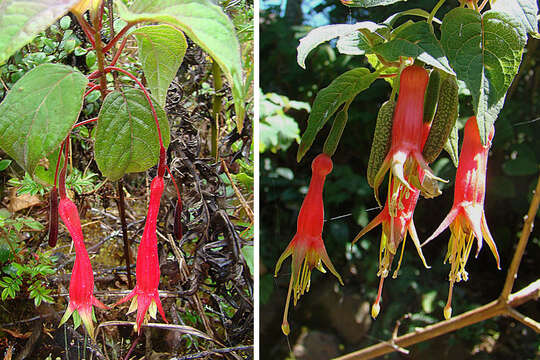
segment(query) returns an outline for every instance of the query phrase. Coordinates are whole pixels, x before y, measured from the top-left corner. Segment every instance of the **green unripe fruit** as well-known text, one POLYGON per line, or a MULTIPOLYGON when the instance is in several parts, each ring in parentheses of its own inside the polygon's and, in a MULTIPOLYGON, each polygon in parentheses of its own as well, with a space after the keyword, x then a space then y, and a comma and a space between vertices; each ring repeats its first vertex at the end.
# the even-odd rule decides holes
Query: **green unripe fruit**
POLYGON ((437 108, 430 130, 429 134, 423 149, 423 156, 427 163, 431 163, 437 158, 444 147, 455 124, 458 116, 458 107, 459 103, 458 92, 458 85, 455 77, 451 76, 442 81, 439 93, 437 108))
POLYGON ((434 68, 431 72, 426 90, 424 101, 424 110, 423 121, 424 123, 432 121, 437 106, 437 102, 439 97, 439 93, 441 82, 441 77, 439 71, 434 68))
POLYGON ((377 117, 374 135, 368 163, 367 179, 370 186, 374 188, 374 180, 386 157, 390 149, 392 138, 392 124, 394 111, 396 104, 393 100, 389 100, 383 104, 380 109, 377 117))

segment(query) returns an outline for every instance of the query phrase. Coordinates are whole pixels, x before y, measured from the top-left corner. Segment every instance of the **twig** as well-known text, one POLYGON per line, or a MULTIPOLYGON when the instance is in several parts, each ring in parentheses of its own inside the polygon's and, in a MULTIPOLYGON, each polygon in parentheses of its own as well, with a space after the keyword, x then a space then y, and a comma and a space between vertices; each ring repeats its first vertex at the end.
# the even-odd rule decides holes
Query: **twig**
MULTIPOLYGON (((187 264, 183 255, 180 249, 176 245, 170 233, 167 237, 167 240, 171 246, 174 254, 177 259, 182 281, 189 281, 190 273, 187 264)), ((206 331, 213 337, 215 336, 210 322, 204 311, 204 307, 200 298, 195 291, 191 296, 196 309, 199 314, 204 325, 206 331)))
POLYGON ((240 346, 225 348, 208 350, 194 354, 186 355, 182 357, 178 358, 173 358, 170 360, 187 360, 196 359, 217 354, 221 354, 228 353, 236 351, 240 351, 253 350, 253 345, 246 346, 240 345, 240 346))
POLYGON ((117 203, 121 222, 122 233, 124 248, 124 257, 126 265, 127 279, 129 288, 133 288, 131 276, 130 261, 129 247, 130 247, 127 230, 126 216, 125 211, 125 204, 123 184, 123 180, 121 179, 117 183, 118 187, 117 189, 118 195, 117 203))
POLYGON ((136 346, 140 340, 142 335, 139 335, 135 340, 124 358, 124 360, 129 360, 129 358, 131 354, 134 350, 136 346))
POLYGON ((540 297, 540 278, 514 294, 510 294, 527 244, 540 203, 540 176, 529 208, 518 244, 508 271, 504 286, 499 298, 485 305, 462 314, 448 320, 437 323, 394 339, 389 343, 383 342, 337 358, 335 360, 371 359, 397 350, 394 346, 405 347, 419 343, 430 339, 500 315, 510 316, 536 331, 540 330, 539 324, 535 321, 526 317, 513 309, 526 302, 540 297))
POLYGON ((251 222, 255 221, 254 220, 254 216, 252 211, 245 199, 236 186, 229 172, 225 162, 224 160, 221 160, 222 166, 232 186, 235 193, 246 213, 250 219, 251 222))
MULTIPOLYGON (((530 300, 537 299, 540 295, 540 278, 525 288, 509 297, 508 303, 501 302, 499 299, 445 321, 442 321, 399 337, 392 341, 396 346, 403 347, 407 347, 433 338, 500 315, 509 315, 508 306, 515 307, 520 305, 530 300)), ((386 342, 380 343, 337 358, 334 360, 365 360, 374 358, 397 350, 386 342)))
POLYGON ((504 300, 508 297, 513 287, 515 280, 529 237, 532 231, 533 225, 540 203, 540 176, 539 176, 536 188, 533 195, 528 213, 525 218, 523 229, 510 266, 507 275, 501 295, 501 299, 504 300))
POLYGON ((508 308, 508 314, 516 320, 529 327, 535 331, 536 333, 540 333, 540 324, 534 320, 522 314, 518 311, 512 308, 508 308))

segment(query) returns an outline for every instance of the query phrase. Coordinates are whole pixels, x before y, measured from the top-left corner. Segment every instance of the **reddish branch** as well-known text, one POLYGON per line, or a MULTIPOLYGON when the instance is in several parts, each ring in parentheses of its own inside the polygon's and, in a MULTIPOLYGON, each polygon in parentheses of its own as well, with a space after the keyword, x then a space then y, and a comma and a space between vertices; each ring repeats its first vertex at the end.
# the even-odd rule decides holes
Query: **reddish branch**
POLYGON ((103 46, 103 53, 107 53, 116 43, 120 38, 122 38, 128 30, 136 24, 135 22, 131 23, 128 23, 104 48, 103 46))
POLYGON ((92 28, 84 18, 81 14, 77 14, 75 15, 80 25, 93 48, 95 48, 95 43, 94 34, 96 34, 96 30, 92 28))
POLYGON ((78 123, 73 126, 72 129, 74 129, 80 126, 85 125, 89 123, 94 122, 98 120, 98 117, 90 119, 89 119, 78 123))

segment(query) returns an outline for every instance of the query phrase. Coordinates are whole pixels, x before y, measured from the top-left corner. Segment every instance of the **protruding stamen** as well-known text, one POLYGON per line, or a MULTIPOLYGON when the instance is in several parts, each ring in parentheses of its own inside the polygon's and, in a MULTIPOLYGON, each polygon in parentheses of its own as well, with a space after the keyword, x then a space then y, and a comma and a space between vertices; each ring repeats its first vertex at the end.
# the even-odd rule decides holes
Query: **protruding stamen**
POLYGON ((290 332, 290 328, 287 319, 289 306, 291 293, 293 283, 293 279, 292 275, 290 281, 289 285, 288 292, 286 300, 285 308, 283 316, 282 325, 281 327, 283 332, 286 337, 290 332))
POLYGON ((404 252, 404 249, 407 236, 407 234, 406 232, 402 242, 402 248, 400 256, 397 267, 393 274, 392 278, 397 278, 398 274, 401 264, 404 252))
POLYGON ((371 312, 372 318, 376 319, 380 311, 380 302, 382 294, 383 283, 385 278, 384 276, 381 276, 380 279, 377 297, 372 306, 371 312))
POLYGON ((448 297, 446 305, 444 309, 444 316, 446 320, 449 320, 451 318, 452 314, 452 309, 451 304, 453 287, 454 283, 455 282, 451 281, 450 282, 448 297))

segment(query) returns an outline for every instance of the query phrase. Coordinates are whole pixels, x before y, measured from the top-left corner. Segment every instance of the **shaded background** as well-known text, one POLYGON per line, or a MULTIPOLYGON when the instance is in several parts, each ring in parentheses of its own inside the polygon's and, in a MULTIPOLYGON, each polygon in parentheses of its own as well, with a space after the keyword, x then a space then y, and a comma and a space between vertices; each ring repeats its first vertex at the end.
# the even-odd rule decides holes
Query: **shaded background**
MULTIPOLYGON (((408 242, 399 276, 385 280, 381 312, 376 322, 370 318, 370 306, 376 295, 380 226, 351 247, 350 241, 378 212, 372 190, 368 185, 365 176, 377 111, 390 94, 391 88, 384 80, 376 80, 370 89, 360 94, 350 106, 348 125, 334 157, 334 170, 327 178, 324 195, 326 224, 323 235, 329 255, 343 278, 346 286, 341 287, 331 274, 313 273, 311 289, 289 313, 292 332, 287 340, 280 328, 290 273, 290 260, 286 261, 277 278, 273 277, 275 263, 296 231, 296 219, 311 176, 310 163, 322 149, 322 145, 331 127, 327 124, 301 163, 296 163, 297 139, 306 127, 309 108, 318 92, 339 75, 357 66, 368 66, 365 57, 339 55, 333 43, 321 45, 308 56, 305 71, 296 64, 296 49, 298 42, 313 26, 369 20, 379 22, 396 12, 411 8, 431 9, 434 1, 417 1, 367 9, 348 9, 336 0, 262 1, 260 22, 261 136, 261 294, 261 314, 260 334, 262 359, 328 359, 390 338, 397 320, 401 321, 399 334, 443 320, 442 311, 447 297, 449 264, 443 264, 449 235, 448 230, 423 249, 431 270, 424 269, 412 243, 408 242)), ((535 140, 540 134, 539 109, 539 40, 529 39, 519 73, 509 90, 505 106, 496 122, 496 133, 489 160, 485 209, 488 222, 500 253, 502 270, 498 271, 489 249, 483 249, 477 259, 471 258, 467 266, 470 281, 456 285, 453 300, 454 316, 495 299, 500 293, 536 180, 540 146, 535 140)), ((535 333, 512 319, 496 318, 412 347, 410 356, 394 353, 385 357, 391 359, 540 359, 540 346, 535 333)), ((432 166, 439 176, 452 180, 443 189, 443 195, 433 200, 419 199, 414 218, 420 240, 424 240, 437 228, 452 206, 455 169, 444 152, 432 166)), ((532 234, 513 290, 518 290, 538 278, 539 234, 537 229, 532 234)), ((471 98, 462 92, 460 99, 460 121, 462 125, 472 113, 471 98)), ((537 320, 540 313, 539 303, 531 302, 518 309, 537 320)), ((458 3, 449 0, 437 13, 439 20, 458 3)))

